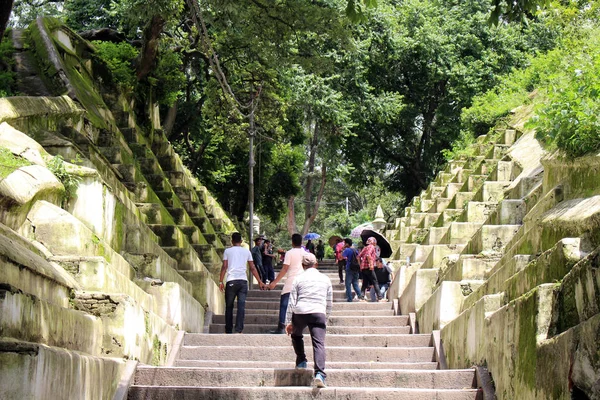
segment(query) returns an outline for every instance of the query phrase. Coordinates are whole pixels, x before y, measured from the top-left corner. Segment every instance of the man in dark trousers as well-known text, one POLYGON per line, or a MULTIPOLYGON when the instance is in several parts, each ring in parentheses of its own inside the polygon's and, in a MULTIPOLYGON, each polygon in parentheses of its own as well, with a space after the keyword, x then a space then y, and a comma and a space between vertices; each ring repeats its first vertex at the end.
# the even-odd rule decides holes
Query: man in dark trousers
POLYGON ((293 347, 296 354, 296 368, 307 368, 307 363, 302 332, 308 326, 312 342, 315 375, 314 382, 316 387, 326 387, 325 361, 326 357, 325 346, 326 324, 328 316, 331 314, 333 294, 331 281, 328 277, 317 270, 317 261, 315 255, 307 253, 302 256, 302 267, 304 271, 295 278, 292 287, 285 320, 287 334, 291 335, 293 347))
POLYGON ((263 241, 263 237, 259 236, 254 239, 255 246, 251 250, 252 258, 255 266, 263 282, 266 281, 266 275, 263 267, 262 258, 263 249, 262 247, 263 241))
POLYGON ((221 292, 225 291, 225 301, 226 305, 225 316, 225 333, 233 333, 233 309, 235 300, 237 297, 237 311, 235 329, 236 333, 242 333, 244 325, 246 296, 248 292, 247 271, 247 265, 249 265, 252 274, 257 280, 261 289, 265 287, 252 260, 251 254, 249 250, 241 246, 242 238, 240 233, 236 232, 231 235, 232 246, 224 251, 223 260, 223 264, 220 272, 219 289, 221 292), (223 280, 227 272, 227 278, 225 287, 223 280))

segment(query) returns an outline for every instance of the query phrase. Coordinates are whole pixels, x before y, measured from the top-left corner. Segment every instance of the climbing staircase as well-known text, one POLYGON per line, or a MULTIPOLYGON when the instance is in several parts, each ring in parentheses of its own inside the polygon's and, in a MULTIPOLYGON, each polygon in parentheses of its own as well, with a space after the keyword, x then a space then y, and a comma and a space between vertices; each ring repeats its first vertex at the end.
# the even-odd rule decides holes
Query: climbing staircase
POLYGON ((312 351, 309 335, 304 336, 309 366, 308 370, 294 370, 295 357, 289 336, 268 334, 277 324, 281 284, 277 291, 250 290, 247 300, 244 333, 224 335, 224 315, 215 315, 208 334, 186 334, 177 358, 172 365, 164 367, 138 366, 128 399, 302 399, 317 395, 324 399, 361 399, 371 397, 383 399, 477 399, 481 391, 476 384, 476 375, 474 369, 452 370, 440 370, 440 359, 431 334, 415 334, 409 322, 409 316, 395 315, 392 303, 346 302, 343 285, 338 283, 337 267, 331 261, 323 261, 318 269, 328 275, 334 285, 334 307, 328 322, 326 342, 327 356, 326 368, 328 388, 322 389, 313 388, 312 351))

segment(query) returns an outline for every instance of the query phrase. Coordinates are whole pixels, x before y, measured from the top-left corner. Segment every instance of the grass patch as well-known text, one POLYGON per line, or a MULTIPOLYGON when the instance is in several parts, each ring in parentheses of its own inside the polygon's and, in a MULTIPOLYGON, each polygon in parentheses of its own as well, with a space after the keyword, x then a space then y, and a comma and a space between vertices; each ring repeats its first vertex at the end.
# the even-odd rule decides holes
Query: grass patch
POLYGON ((15 155, 9 150, 5 148, 0 148, 0 178, 4 179, 14 171, 19 168, 25 166, 32 165, 29 161, 19 156, 15 155))

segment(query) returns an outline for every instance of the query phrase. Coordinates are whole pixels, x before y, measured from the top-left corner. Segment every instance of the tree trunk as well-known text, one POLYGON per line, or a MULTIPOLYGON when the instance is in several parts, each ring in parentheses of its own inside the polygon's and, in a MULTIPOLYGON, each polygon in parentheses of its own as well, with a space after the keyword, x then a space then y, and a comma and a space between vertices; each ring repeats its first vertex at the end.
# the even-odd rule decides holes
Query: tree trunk
POLYGON ((175 121, 177 114, 177 102, 174 102, 172 106, 169 109, 163 123, 163 128, 165 136, 168 138, 170 137, 171 133, 175 123, 175 121))
POLYGON ((295 233, 297 232, 296 224, 295 219, 295 210, 294 206, 295 196, 291 196, 288 200, 287 225, 287 229, 290 236, 295 233))
POLYGON ((164 18, 159 15, 154 15, 151 20, 144 30, 143 37, 143 43, 138 62, 136 73, 138 81, 143 80, 154 68, 158 54, 159 38, 166 22, 164 18))
POLYGON ((13 5, 13 0, 5 0, 0 3, 0 43, 1 43, 5 32, 12 9, 13 5))
MULTIPOLYGON (((321 169, 321 179, 320 186, 316 201, 313 208, 311 213, 308 218, 306 218, 303 226, 302 233, 303 236, 307 234, 318 213, 319 208, 322 197, 324 192, 326 181, 327 168, 324 162, 321 169)), ((306 207, 309 208, 309 204, 307 204, 306 207)))
POLYGON ((308 221, 311 217, 311 213, 313 209, 311 206, 313 181, 314 177, 313 178, 318 142, 318 132, 319 130, 317 122, 314 122, 313 134, 309 142, 309 157, 307 169, 307 177, 305 185, 305 222, 303 226, 303 230, 306 225, 306 221, 308 221))

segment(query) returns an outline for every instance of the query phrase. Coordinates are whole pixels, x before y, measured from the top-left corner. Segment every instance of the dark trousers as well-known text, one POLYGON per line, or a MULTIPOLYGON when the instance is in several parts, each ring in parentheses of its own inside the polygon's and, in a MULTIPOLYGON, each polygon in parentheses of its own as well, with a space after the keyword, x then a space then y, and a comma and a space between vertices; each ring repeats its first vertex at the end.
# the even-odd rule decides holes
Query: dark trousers
POLYGON ((232 333, 233 329, 233 311, 235 299, 237 296, 237 311, 235 327, 235 332, 240 333, 243 331, 245 314, 245 304, 248 291, 248 284, 246 280, 234 280, 226 282, 225 290, 225 301, 226 305, 225 314, 225 333, 232 333))
POLYGON ((263 266, 265 274, 265 279, 263 279, 263 282, 266 282, 267 279, 270 282, 272 282, 275 278, 273 265, 264 263, 263 266))
POLYGON ((346 260, 341 260, 339 261, 338 262, 338 271, 340 282, 344 282, 343 272, 344 272, 346 265, 346 260))
POLYGON ((293 330, 291 335, 292 343, 296 356, 296 365, 307 360, 304 348, 303 334, 303 330, 308 326, 312 342, 315 376, 318 371, 326 377, 324 370, 326 357, 325 346, 326 324, 326 318, 325 314, 319 313, 313 313, 311 314, 292 314, 292 322, 293 330))
POLYGON ((368 269, 362 269, 363 279, 361 291, 364 297, 365 290, 372 284, 374 288, 378 300, 382 299, 381 293, 377 278, 374 270, 368 269))
POLYGON ((282 294, 280 298, 280 307, 279 314, 278 329, 284 329, 285 327, 285 320, 287 309, 289 303, 290 293, 288 292, 289 293, 282 294))

